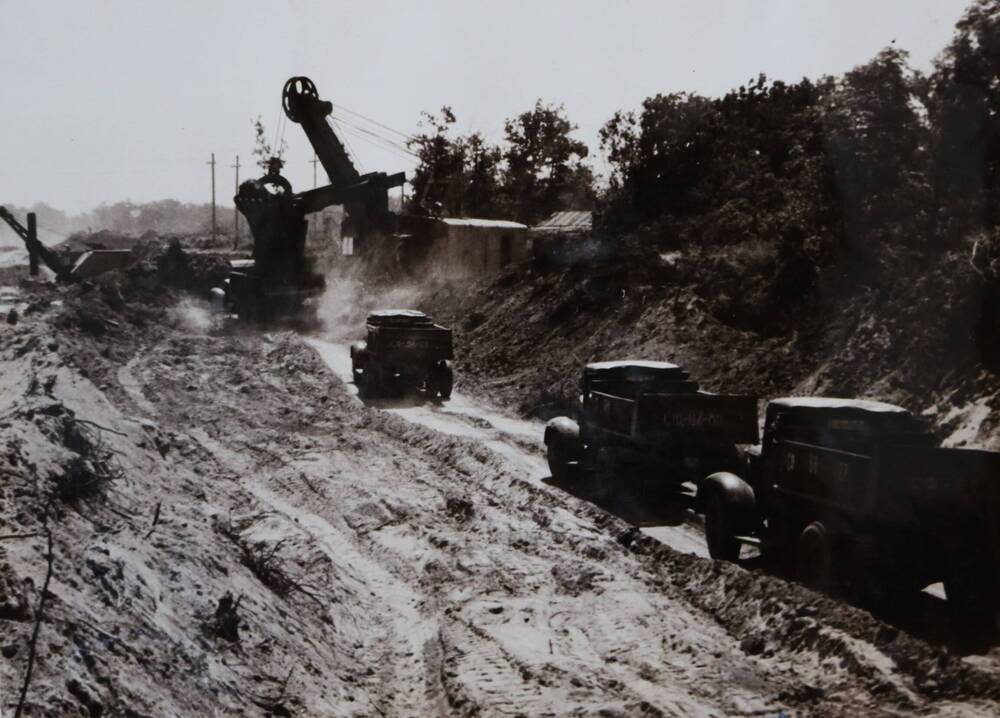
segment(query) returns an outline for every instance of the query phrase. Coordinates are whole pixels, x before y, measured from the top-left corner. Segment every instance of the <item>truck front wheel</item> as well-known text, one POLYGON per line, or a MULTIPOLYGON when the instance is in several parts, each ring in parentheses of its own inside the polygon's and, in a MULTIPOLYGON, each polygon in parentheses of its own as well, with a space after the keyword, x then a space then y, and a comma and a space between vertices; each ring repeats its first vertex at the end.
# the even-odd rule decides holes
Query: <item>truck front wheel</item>
POLYGON ((824 526, 821 522, 816 521, 809 524, 801 533, 798 540, 796 555, 796 577, 799 582, 815 590, 827 592, 832 588, 833 556, 828 534, 824 526))
POLYGON ((362 383, 359 387, 359 392, 363 398, 376 398, 384 394, 383 375, 382 368, 370 361, 364 364, 362 378, 362 383))
POLYGON ((551 476, 555 483, 560 484, 566 483, 570 477, 570 467, 571 455, 569 449, 565 444, 565 440, 557 434, 551 439, 547 449, 547 458, 551 476))
POLYGON ((425 384, 427 396, 431 399, 436 399, 439 395, 441 400, 446 400, 450 399, 452 393, 454 378, 453 370, 448 361, 442 361, 432 366, 428 373, 425 384))
POLYGON ((738 560, 740 551, 740 544, 735 538, 732 512, 727 509, 724 497, 720 492, 713 492, 706 505, 705 522, 705 532, 710 556, 714 559, 734 562, 738 560))
POLYGON ((1000 586, 989 567, 978 568, 969 563, 958 563, 951 575, 945 578, 944 585, 950 612, 955 622, 965 628, 976 630, 1000 631, 1000 586))

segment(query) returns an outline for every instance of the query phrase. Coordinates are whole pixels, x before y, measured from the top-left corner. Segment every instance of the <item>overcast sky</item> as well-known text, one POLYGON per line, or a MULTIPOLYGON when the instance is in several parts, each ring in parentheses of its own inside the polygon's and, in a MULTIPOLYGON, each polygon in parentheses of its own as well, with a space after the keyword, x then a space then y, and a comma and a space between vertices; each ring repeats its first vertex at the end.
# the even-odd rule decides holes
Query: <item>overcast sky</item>
MULTIPOLYGON (((783 81, 841 73, 867 60, 892 41, 911 52, 912 65, 924 69, 951 38, 954 25, 971 0, 708 0, 444 1, 396 3, 361 0, 105 1, 0 0, 0 21, 5 27, 0 47, 0 204, 28 205, 40 201, 74 212, 125 199, 207 201, 210 197, 209 155, 216 152, 220 203, 232 203, 234 156, 252 173, 253 118, 260 114, 273 136, 280 113, 280 91, 288 76, 303 74, 313 78, 322 97, 408 134, 416 130, 420 111, 452 105, 461 131, 479 130, 495 142, 502 137, 503 120, 531 107, 537 98, 562 104, 595 154, 598 129, 616 109, 637 107, 649 94, 685 90, 716 96, 762 72, 783 81)), ((312 186, 311 149, 300 128, 290 123, 284 133, 288 145, 286 173, 297 189, 312 186)), ((412 162, 347 135, 363 170, 411 171, 412 162)))

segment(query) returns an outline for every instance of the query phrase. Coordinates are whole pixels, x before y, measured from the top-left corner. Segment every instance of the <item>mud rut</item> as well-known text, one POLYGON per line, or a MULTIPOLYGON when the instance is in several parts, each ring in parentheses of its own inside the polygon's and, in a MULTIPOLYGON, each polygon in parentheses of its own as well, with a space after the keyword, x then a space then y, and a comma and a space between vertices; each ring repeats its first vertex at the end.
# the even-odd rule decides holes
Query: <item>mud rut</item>
MULTIPOLYGON (((414 400, 391 401, 375 400, 368 404, 435 431, 449 435, 471 439, 487 447, 502 457, 507 470, 538 485, 544 485, 550 476, 542 440, 545 423, 515 419, 456 390, 449 401, 437 404, 414 400)), ((708 554, 699 517, 690 512, 680 511, 673 518, 672 525, 642 525, 656 520, 651 517, 644 521, 640 516, 634 523, 640 526, 643 533, 679 551, 707 558, 708 554)), ((348 345, 310 337, 306 342, 315 349, 324 362, 342 381, 346 390, 353 396, 359 395, 354 385, 348 345)))
MULTIPOLYGON (((226 497, 210 496, 220 510, 264 516, 253 532, 261 540, 287 539, 300 556, 320 556, 334 578, 318 606, 300 601, 300 614, 255 615, 257 622, 297 623, 311 634, 304 644, 303 661, 337 662, 341 697, 326 695, 331 676, 301 684, 307 715, 777 715, 782 710, 846 714, 865 704, 868 715, 894 714, 897 706, 922 704, 887 658, 866 645, 847 658, 804 646, 750 652, 717 620, 673 590, 575 497, 548 485, 539 424, 506 418, 458 394, 443 406, 380 403, 368 408, 354 395, 347 346, 316 339, 280 335, 249 339, 188 336, 145 349, 119 371, 117 379, 130 410, 174 427, 192 440, 191 458, 212 467, 206 472, 211 482, 229 479, 226 497), (857 677, 876 673, 889 688, 876 698, 857 677)), ((681 519, 677 525, 644 530, 679 550, 704 554, 697 528, 681 519)))

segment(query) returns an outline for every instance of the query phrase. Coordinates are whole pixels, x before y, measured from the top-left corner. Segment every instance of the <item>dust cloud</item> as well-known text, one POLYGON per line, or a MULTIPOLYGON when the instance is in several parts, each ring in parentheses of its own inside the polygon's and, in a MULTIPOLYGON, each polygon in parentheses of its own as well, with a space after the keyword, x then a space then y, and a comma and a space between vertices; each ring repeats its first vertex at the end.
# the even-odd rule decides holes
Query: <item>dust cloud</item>
POLYGON ((198 334, 206 334, 213 329, 215 322, 208 303, 204 301, 188 297, 181 300, 175 305, 169 309, 169 317, 171 324, 185 331, 198 334))
POLYGON ((320 323, 320 334, 329 341, 342 341, 361 338, 366 317, 374 310, 391 308, 412 309, 418 307, 428 291, 427 285, 408 282, 404 284, 385 286, 364 277, 362 272, 339 269, 330 273, 326 278, 327 286, 317 305, 317 317, 320 323))

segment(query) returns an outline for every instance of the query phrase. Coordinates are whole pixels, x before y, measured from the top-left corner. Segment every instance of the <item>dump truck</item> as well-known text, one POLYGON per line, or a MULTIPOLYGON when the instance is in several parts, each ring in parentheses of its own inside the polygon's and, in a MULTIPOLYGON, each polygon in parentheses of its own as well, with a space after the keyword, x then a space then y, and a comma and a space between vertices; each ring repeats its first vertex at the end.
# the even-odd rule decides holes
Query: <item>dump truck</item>
POLYGON ((558 482, 567 482, 586 476, 593 482, 597 493, 605 495, 614 490, 616 483, 631 476, 642 481, 676 486, 705 476, 705 470, 719 470, 735 466, 738 459, 737 444, 755 444, 758 439, 757 398, 749 395, 720 395, 701 391, 686 371, 669 362, 628 360, 587 364, 583 373, 581 402, 577 418, 563 416, 552 419, 546 425, 544 436, 551 476, 558 482))
POLYGON ((352 344, 350 350, 354 382, 362 396, 372 398, 421 391, 429 399, 447 400, 451 396, 454 379, 452 363, 454 347, 452 329, 435 324, 424 312, 404 309, 386 309, 371 313, 366 320, 366 339, 352 344))
POLYGON ((855 595, 870 588, 879 597, 913 591, 943 581, 948 602, 965 619, 995 621, 1000 604, 1000 452, 938 447, 934 438, 919 419, 901 407, 874 401, 821 398, 788 398, 771 401, 766 410, 762 444, 747 450, 742 472, 714 472, 701 483, 698 491, 706 507, 705 532, 711 557, 736 561, 743 545, 756 545, 766 558, 786 564, 801 582, 818 589, 855 595))

